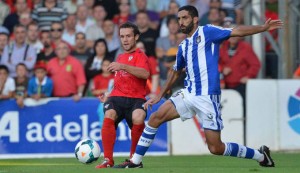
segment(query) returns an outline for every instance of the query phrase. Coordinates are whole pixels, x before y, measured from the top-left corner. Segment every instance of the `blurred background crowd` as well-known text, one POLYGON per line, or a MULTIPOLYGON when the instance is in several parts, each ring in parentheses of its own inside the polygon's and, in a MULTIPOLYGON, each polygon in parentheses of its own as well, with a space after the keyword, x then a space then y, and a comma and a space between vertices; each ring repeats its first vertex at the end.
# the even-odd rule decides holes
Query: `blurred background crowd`
MULTIPOLYGON (((152 97, 158 93, 161 86, 165 83, 169 70, 174 64, 178 45, 186 36, 180 33, 176 15, 179 7, 186 5, 193 5, 199 10, 199 25, 211 24, 224 27, 234 27, 244 23, 244 10, 245 4, 243 0, 0 0, 0 99, 16 98, 18 105, 22 107, 24 98, 29 97, 38 100, 44 97, 71 97, 75 100, 88 96, 92 97, 105 93, 113 83, 113 75, 105 69, 109 63, 115 61, 118 55, 123 52, 118 35, 118 26, 127 21, 131 21, 137 25, 141 33, 137 46, 148 55, 150 64, 151 74, 147 84, 148 95, 152 97)), ((263 64, 253 50, 251 45, 244 38, 231 38, 222 44, 220 51, 219 69, 223 88, 235 89, 245 98, 245 85, 248 79, 256 78, 263 65, 265 78, 278 78, 278 58, 274 53, 273 45, 266 40, 265 49, 266 57, 263 64)), ((279 19, 277 0, 266 0, 264 18, 279 19)), ((183 86, 184 73, 169 93, 170 96, 173 91, 183 86)), ((278 31, 271 31, 271 36, 276 41, 278 37, 278 31)), ((295 73, 294 78, 300 77, 300 68, 295 73)))

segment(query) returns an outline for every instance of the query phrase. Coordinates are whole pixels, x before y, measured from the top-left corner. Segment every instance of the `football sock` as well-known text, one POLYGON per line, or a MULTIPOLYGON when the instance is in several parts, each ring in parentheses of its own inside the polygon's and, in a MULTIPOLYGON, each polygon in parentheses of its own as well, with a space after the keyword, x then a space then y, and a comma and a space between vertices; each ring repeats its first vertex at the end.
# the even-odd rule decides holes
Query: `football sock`
POLYGON ((252 149, 242 145, 240 145, 236 143, 224 143, 225 145, 225 149, 223 155, 226 156, 230 156, 242 158, 251 159, 257 160, 259 162, 263 161, 264 157, 265 156, 258 151, 259 150, 252 149))
POLYGON ((145 154, 153 141, 155 136, 157 132, 157 128, 155 128, 151 127, 147 124, 138 142, 138 144, 135 152, 131 160, 134 164, 139 164, 142 160, 142 158, 145 154))
POLYGON ((142 134, 145 127, 145 124, 144 123, 142 124, 137 125, 133 124, 131 131, 131 143, 130 158, 131 158, 134 153, 136 149, 136 147, 138 143, 139 139, 142 134))
POLYGON ((115 124, 114 120, 113 120, 109 118, 104 118, 104 120, 102 130, 102 142, 103 146, 104 158, 108 158, 113 164, 113 151, 114 145, 116 138, 116 133, 115 124))

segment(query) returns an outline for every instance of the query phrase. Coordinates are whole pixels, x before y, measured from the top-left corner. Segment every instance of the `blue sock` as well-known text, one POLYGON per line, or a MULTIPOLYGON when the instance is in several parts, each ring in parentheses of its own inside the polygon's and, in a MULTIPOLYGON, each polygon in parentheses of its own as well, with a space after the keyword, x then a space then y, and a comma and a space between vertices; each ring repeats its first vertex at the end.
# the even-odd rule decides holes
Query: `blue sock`
POLYGON ((225 150, 223 154, 225 156, 229 156, 242 158, 251 159, 257 160, 259 162, 263 161, 264 157, 264 155, 262 154, 257 150, 251 148, 245 147, 247 146, 240 145, 236 143, 224 143, 225 145, 225 150))
POLYGON ((142 161, 142 158, 145 154, 152 143, 156 134, 157 130, 157 128, 153 128, 151 127, 147 124, 139 140, 138 145, 137 144, 136 150, 131 160, 133 163, 138 164, 142 161))

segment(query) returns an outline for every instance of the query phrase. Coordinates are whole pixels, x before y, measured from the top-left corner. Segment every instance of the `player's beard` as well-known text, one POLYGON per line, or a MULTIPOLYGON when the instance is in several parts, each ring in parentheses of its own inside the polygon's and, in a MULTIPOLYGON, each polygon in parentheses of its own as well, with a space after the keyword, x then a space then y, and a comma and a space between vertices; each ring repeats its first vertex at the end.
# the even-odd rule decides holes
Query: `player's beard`
POLYGON ((130 46, 129 48, 125 48, 125 46, 123 46, 123 49, 126 51, 132 51, 130 50, 134 49, 135 45, 135 43, 131 45, 130 46))
POLYGON ((192 22, 186 26, 185 29, 180 28, 180 30, 183 32, 181 33, 188 34, 192 31, 194 27, 194 23, 192 22))

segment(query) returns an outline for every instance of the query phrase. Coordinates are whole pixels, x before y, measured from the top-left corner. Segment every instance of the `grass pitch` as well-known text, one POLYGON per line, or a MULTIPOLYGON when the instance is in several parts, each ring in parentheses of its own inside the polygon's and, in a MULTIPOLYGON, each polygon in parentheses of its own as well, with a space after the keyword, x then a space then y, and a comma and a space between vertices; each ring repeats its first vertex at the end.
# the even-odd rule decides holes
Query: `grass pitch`
MULTIPOLYGON (((275 168, 266 168, 260 167, 256 161, 229 157, 222 157, 209 155, 201 156, 179 156, 145 157, 143 161, 144 165, 144 169, 97 169, 93 168, 100 162, 100 159, 95 163, 88 165, 80 164, 75 158, 55 159, 17 159, 0 160, 0 173, 94 173, 99 172, 103 173, 126 172, 153 173, 197 173, 201 172, 208 173, 239 173, 248 172, 252 173, 256 172, 261 173, 300 173, 300 153, 273 153, 272 156, 275 162, 275 168)), ((118 157, 114 159, 117 164, 122 162, 125 158, 118 157)))

